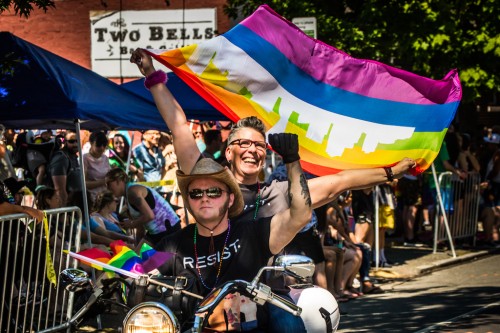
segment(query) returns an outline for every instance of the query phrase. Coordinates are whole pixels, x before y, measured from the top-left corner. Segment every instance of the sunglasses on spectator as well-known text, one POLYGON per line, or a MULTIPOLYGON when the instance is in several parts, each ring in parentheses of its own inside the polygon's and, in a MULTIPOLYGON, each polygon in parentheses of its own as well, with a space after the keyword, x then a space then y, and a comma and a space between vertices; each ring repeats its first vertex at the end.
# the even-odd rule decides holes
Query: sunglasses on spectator
POLYGON ((66 142, 72 144, 77 143, 77 140, 75 139, 69 139, 71 140, 66 140, 66 142))
POLYGON ((188 192, 189 197, 194 200, 197 200, 202 198, 204 193, 206 194, 208 198, 212 198, 213 199, 221 197, 223 192, 228 192, 216 187, 211 187, 213 188, 203 189, 194 189, 188 192))
POLYGON ((228 145, 232 145, 235 144, 244 149, 249 148, 252 144, 257 148, 255 149, 266 150, 267 148, 267 143, 263 141, 255 141, 247 139, 237 139, 233 141, 228 145))

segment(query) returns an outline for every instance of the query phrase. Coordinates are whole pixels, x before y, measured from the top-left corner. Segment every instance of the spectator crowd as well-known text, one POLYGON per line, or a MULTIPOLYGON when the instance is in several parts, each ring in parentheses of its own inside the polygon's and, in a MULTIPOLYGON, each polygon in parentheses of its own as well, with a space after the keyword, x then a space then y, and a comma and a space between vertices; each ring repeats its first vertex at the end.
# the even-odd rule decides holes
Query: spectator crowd
MULTIPOLYGON (((1 127, 0 151, 0 214, 26 213, 36 220, 42 219, 41 210, 72 206, 77 206, 83 211, 86 202, 90 216, 91 242, 94 246, 107 246, 115 240, 122 240, 132 247, 140 246, 142 242, 157 243, 166 235, 192 224, 194 219, 185 207, 177 185, 176 172, 179 167, 171 134, 153 130, 142 131, 140 142, 134 145, 129 131, 101 131, 76 133, 70 130, 14 130, 1 127), (83 184, 78 154, 82 151, 84 178, 83 184)), ((347 301, 367 293, 383 292, 370 279, 370 268, 374 263, 374 240, 375 200, 379 201, 379 243, 378 267, 389 267, 395 264, 385 255, 385 236, 400 237, 403 246, 420 246, 431 240, 427 236, 434 225, 436 201, 435 184, 428 170, 420 176, 405 175, 379 186, 377 191, 372 187, 344 192, 334 200, 314 210, 312 220, 300 231, 302 245, 286 247, 285 252, 306 254, 313 258, 317 266, 316 283, 326 288, 340 301, 347 301), (309 246, 311 242, 319 244, 319 252, 313 245, 309 246)), ((500 127, 491 128, 476 136, 458 132, 451 126, 434 164, 438 173, 450 171, 458 183, 475 173, 481 176, 480 193, 479 226, 476 237, 480 243, 489 246, 499 246, 500 207, 500 127)), ((225 154, 230 124, 223 122, 191 123, 192 133, 202 157, 212 159, 224 166, 230 166, 225 154)), ((259 182, 287 181, 286 167, 279 157, 271 159, 269 149, 266 154, 266 165, 259 174, 259 182)), ((454 211, 460 212, 457 202, 454 211)))

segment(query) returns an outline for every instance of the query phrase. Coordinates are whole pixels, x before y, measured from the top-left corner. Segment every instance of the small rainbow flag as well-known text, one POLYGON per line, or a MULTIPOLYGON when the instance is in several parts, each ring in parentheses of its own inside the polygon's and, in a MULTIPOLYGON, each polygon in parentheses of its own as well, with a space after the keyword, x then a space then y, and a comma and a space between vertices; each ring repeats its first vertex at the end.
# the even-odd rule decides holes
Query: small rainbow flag
MULTIPOLYGON (((110 243, 111 255, 109 252, 96 248, 89 249, 78 252, 78 255, 93 259, 120 269, 134 273, 139 274, 147 273, 157 268, 162 265, 172 257, 173 253, 157 251, 147 244, 143 244, 138 254, 127 246, 123 241, 120 240, 110 243)), ((82 258, 81 260, 97 269, 103 270, 98 264, 86 262, 82 258)))
POLYGON ((443 138, 461 100, 462 91, 457 71, 452 69, 441 81, 427 78, 371 60, 356 59, 333 47, 307 36, 297 27, 280 16, 264 4, 256 12, 229 31, 208 41, 173 50, 148 50, 153 57, 170 68, 185 82, 212 105, 233 121, 249 116, 256 116, 264 121, 269 133, 289 132, 299 135, 302 168, 316 175, 332 174, 345 169, 392 166, 405 157, 411 157, 417 161, 416 173, 421 172, 429 167, 439 152, 443 138))
MULTIPOLYGON (((80 255, 91 259, 93 259, 103 263, 107 264, 112 257, 110 253, 104 250, 97 248, 88 248, 90 249, 83 250, 77 253, 80 255)), ((81 260, 85 263, 96 269, 102 270, 102 267, 92 263, 81 260)))
POLYGON ((139 255, 127 246, 125 244, 123 241, 119 240, 111 243, 110 248, 113 254, 114 254, 108 263, 110 265, 128 271, 139 274, 143 274, 145 273, 144 269, 142 265, 142 260, 139 255))
POLYGON ((145 272, 150 272, 155 269, 159 267, 172 258, 173 254, 168 252, 155 251, 152 247, 145 243, 141 247, 140 251, 140 255, 143 263, 143 267, 145 272))

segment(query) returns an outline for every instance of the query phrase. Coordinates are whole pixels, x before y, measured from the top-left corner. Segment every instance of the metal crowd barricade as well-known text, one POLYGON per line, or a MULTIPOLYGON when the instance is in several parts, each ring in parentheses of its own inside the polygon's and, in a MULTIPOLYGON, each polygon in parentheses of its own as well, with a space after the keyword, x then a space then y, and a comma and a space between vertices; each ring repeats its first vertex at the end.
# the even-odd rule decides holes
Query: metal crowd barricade
MULTIPOLYGON (((73 301, 73 293, 69 293, 62 287, 57 277, 57 287, 50 283, 47 277, 46 252, 47 247, 43 223, 34 223, 32 218, 24 214, 0 216, 0 269, 4 272, 0 276, 0 287, 1 313, 0 322, 1 332, 33 332, 60 324, 68 319, 72 313, 73 301)), ((78 266, 76 260, 65 254, 63 250, 79 251, 82 216, 80 209, 76 207, 68 207, 46 211, 49 229, 49 246, 55 273, 58 278, 60 271, 66 268, 78 266)))
POLYGON ((443 200, 444 212, 441 209, 439 205, 436 205, 435 226, 434 249, 436 252, 437 242, 442 241, 447 239, 445 229, 442 224, 442 215, 445 214, 449 223, 451 234, 453 240, 468 238, 472 239, 474 246, 475 244, 478 220, 480 196, 480 177, 479 173, 473 172, 469 172, 467 178, 463 180, 456 175, 449 172, 443 172, 437 177, 443 200))

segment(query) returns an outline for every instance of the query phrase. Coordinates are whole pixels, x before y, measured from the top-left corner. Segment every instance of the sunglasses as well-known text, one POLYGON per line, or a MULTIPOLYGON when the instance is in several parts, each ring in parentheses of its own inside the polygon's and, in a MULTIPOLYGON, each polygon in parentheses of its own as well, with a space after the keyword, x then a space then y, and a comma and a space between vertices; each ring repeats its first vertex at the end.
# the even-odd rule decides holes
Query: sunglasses
POLYGON ((267 148, 267 143, 263 141, 255 141, 247 139, 237 139, 233 141, 228 145, 232 145, 235 144, 244 149, 249 148, 252 144, 257 148, 255 149, 266 150, 267 148))
POLYGON ((213 188, 203 189, 194 189, 188 192, 189 197, 194 200, 197 200, 202 198, 204 193, 206 194, 208 198, 212 198, 212 199, 221 197, 223 192, 228 192, 216 187, 211 187, 213 188))
POLYGON ((71 140, 66 140, 66 142, 72 144, 77 143, 77 140, 75 139, 69 139, 71 140))

